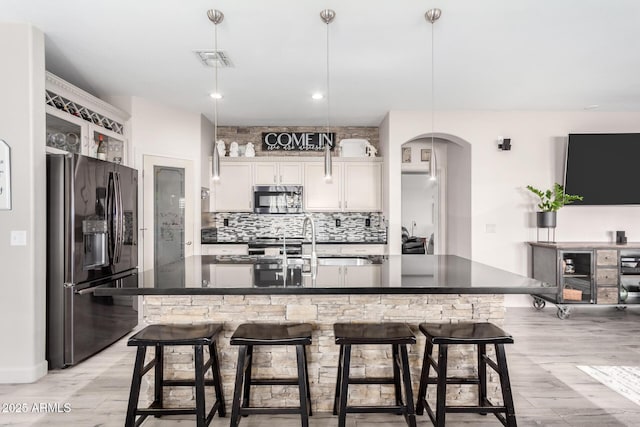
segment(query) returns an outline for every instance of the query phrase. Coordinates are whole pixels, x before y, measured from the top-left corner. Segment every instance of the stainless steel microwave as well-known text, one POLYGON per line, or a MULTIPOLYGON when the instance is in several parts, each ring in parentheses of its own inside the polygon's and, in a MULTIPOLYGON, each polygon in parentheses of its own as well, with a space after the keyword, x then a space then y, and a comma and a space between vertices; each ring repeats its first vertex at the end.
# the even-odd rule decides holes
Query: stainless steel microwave
POLYGON ((254 186, 254 213, 270 214, 303 213, 303 186, 254 186))

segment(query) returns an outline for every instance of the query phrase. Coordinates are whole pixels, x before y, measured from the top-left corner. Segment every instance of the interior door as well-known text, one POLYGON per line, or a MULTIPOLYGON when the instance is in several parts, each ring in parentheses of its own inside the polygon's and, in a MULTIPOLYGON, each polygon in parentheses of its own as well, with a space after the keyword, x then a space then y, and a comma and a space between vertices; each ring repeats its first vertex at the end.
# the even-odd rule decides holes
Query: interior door
POLYGON ((186 257, 193 255, 193 238, 194 234, 193 223, 194 207, 193 190, 193 166, 191 161, 187 160, 145 155, 143 163, 143 177, 144 219, 143 226, 144 246, 143 269, 155 268, 155 283, 159 283, 169 280, 176 286, 184 285, 185 281, 184 268, 180 268, 181 262, 186 257), (172 268, 158 268, 172 262, 172 268))

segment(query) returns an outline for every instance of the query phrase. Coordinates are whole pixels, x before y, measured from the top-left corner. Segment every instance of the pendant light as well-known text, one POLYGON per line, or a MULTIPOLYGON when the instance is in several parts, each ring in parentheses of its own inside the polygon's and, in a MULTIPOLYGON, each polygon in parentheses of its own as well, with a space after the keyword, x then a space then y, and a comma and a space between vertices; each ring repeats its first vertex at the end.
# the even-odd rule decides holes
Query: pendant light
POLYGON ((214 131, 212 163, 212 180, 220 180, 220 156, 217 147, 217 143, 218 139, 217 135, 218 127, 218 99, 220 99, 218 88, 218 74, 219 54, 217 42, 217 25, 224 20, 224 14, 220 11, 216 9, 211 9, 206 12, 209 19, 214 25, 214 53, 215 57, 214 64, 214 79, 215 83, 214 94, 211 95, 214 100, 214 131))
POLYGON ((436 162, 436 157, 434 141, 434 131, 435 127, 434 122, 435 95, 434 74, 434 23, 441 17, 441 10, 437 8, 431 8, 425 14, 425 19, 432 24, 431 29, 431 119, 432 123, 431 138, 431 154, 430 177, 432 181, 436 180, 437 167, 436 162))
MULTIPOLYGON (((330 121, 330 79, 329 54, 330 50, 329 39, 329 24, 334 20, 336 13, 330 9, 325 9, 320 12, 320 16, 322 20, 326 25, 326 91, 327 107, 326 130, 326 137, 329 138, 330 134, 329 119, 330 121)), ((328 181, 332 179, 332 165, 331 148, 327 140, 324 147, 324 178, 328 181)))

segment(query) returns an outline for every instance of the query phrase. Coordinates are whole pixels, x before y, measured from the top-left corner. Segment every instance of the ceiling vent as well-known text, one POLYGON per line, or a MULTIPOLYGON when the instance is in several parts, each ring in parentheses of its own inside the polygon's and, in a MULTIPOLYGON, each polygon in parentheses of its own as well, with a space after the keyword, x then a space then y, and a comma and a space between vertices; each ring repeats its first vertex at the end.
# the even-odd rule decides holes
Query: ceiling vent
POLYGON ((234 67, 228 56, 224 51, 218 50, 219 51, 211 50, 201 50, 197 51, 194 51, 200 61, 204 66, 210 67, 214 67, 217 62, 219 68, 225 68, 234 67))

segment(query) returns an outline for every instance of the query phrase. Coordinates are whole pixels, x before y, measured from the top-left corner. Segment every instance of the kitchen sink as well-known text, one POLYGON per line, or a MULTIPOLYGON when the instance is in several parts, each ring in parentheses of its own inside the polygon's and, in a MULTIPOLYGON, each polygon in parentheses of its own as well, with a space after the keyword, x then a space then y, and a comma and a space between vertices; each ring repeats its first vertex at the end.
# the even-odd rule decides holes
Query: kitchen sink
MULTIPOLYGON (((337 266, 357 266, 368 265, 372 264, 372 260, 368 258, 358 257, 317 257, 318 265, 337 266)), ((309 258, 288 258, 287 261, 288 265, 302 265, 307 264, 310 262, 309 258)))

